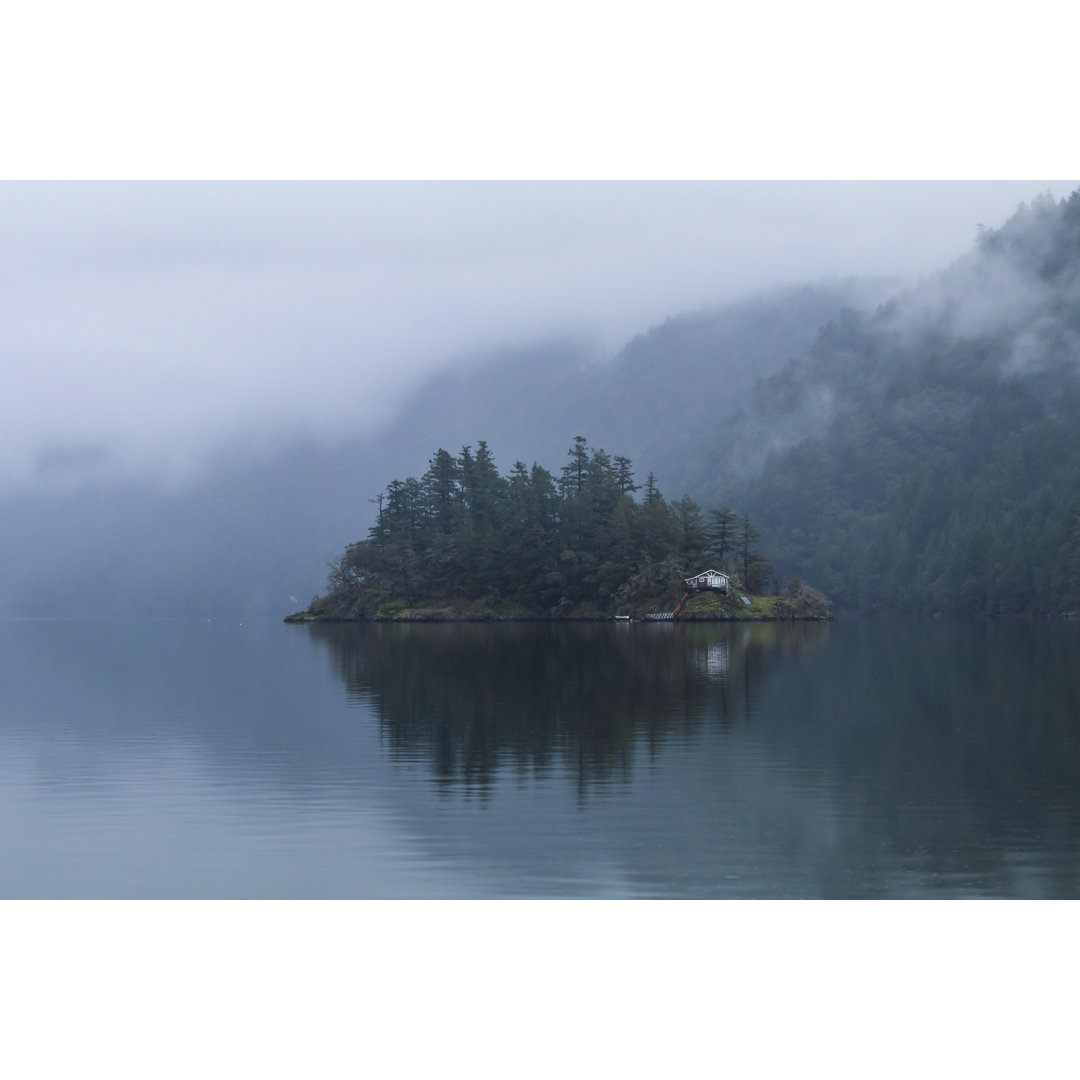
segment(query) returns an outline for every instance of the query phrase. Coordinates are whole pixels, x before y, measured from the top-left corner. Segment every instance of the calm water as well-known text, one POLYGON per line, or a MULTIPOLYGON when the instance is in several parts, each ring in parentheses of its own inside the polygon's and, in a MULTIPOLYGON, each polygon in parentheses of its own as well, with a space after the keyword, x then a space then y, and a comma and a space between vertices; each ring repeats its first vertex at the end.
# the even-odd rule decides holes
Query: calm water
POLYGON ((915 622, 755 625, 286 626, 279 622, 117 621, 0 621, 0 895, 7 897, 1080 897, 1080 623, 915 622))

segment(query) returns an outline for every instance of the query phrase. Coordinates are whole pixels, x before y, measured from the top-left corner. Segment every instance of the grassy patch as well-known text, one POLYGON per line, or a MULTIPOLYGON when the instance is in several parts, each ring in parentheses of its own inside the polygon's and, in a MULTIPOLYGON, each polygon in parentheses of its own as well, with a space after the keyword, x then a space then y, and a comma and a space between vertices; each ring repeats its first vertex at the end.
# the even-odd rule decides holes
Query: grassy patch
POLYGON ((714 617, 726 615, 728 609, 724 602, 724 597, 720 594, 712 592, 703 592, 691 596, 684 605, 683 612, 688 616, 703 616, 714 617))
POLYGON ((394 621, 427 622, 440 622, 453 620, 456 616, 449 608, 404 608, 393 616, 394 621))
POLYGON ((378 607, 375 613, 375 619, 393 619, 400 616, 407 609, 404 601, 398 600, 393 601, 388 601, 378 607))
POLYGON ((779 597, 773 596, 768 597, 760 596, 746 596, 750 603, 749 605, 744 604, 740 596, 737 601, 751 618, 774 618, 776 614, 776 605, 779 597))
POLYGON ((772 619, 776 617, 777 597, 768 597, 732 592, 726 594, 709 591, 698 593, 690 597, 685 603, 680 616, 689 619, 712 619, 755 620, 772 619), (749 603, 743 601, 744 595, 749 603))

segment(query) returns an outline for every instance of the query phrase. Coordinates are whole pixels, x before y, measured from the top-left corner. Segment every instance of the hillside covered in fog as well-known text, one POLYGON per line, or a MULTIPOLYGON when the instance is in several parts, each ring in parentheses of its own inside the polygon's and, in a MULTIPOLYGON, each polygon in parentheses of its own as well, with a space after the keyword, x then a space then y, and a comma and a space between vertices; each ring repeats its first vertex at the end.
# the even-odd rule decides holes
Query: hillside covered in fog
POLYGON ((0 610, 9 614, 274 615, 293 610, 323 588, 330 563, 375 520, 375 497, 391 477, 423 473, 434 446, 459 449, 483 437, 508 458, 497 463, 505 471, 515 460, 560 462, 575 435, 585 430, 594 442, 633 456, 641 476, 653 470, 674 499, 693 481, 716 477, 708 444, 717 426, 748 401, 757 377, 776 371, 810 344, 817 328, 850 305, 861 305, 886 293, 880 282, 843 281, 768 292, 752 299, 676 316, 636 337, 614 357, 599 362, 583 344, 573 341, 488 353, 421 383, 382 431, 326 449, 311 442, 295 444, 262 463, 242 464, 243 454, 219 453, 203 482, 171 491, 149 484, 102 485, 72 492, 0 496, 0 542, 10 557, 0 565, 0 610))
MULTIPOLYGON (((198 482, 168 486, 129 479, 11 490, 0 496, 0 614, 281 615, 304 603, 325 585, 328 565, 375 520, 375 500, 389 477, 423 474, 434 446, 455 452, 481 438, 497 449, 504 474, 514 462, 559 462, 576 435, 633 460, 639 478, 652 472, 671 501, 686 493, 704 506, 730 505, 759 523, 777 579, 806 578, 847 609, 988 613, 1054 612, 1080 605, 1080 281, 1080 193, 1066 199, 1038 198, 998 228, 983 228, 971 250, 913 286, 894 279, 839 279, 758 293, 746 299, 679 313, 641 331, 606 359, 572 335, 514 349, 479 349, 467 360, 418 380, 380 427, 350 440, 297 438, 262 457, 222 447, 198 482)), ((60 458, 42 460, 41 468, 65 468, 60 458)))
MULTIPOLYGON (((871 311, 847 312, 822 328, 808 352, 759 384, 751 406, 728 432, 727 457, 732 462, 747 448, 771 451, 742 487, 745 502, 772 540, 771 556, 778 565, 797 569, 847 605, 864 610, 989 614, 1058 612, 1080 608, 1080 191, 1065 200, 1037 199, 998 229, 984 230, 974 251, 934 278, 871 311)), ((730 497, 740 486, 733 476, 725 488, 730 497)))

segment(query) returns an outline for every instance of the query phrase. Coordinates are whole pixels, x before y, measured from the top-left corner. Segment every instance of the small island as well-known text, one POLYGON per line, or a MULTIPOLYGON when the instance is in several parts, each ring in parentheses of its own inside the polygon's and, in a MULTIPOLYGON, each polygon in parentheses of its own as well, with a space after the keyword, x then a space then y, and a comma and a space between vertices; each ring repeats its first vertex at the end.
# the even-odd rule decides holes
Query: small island
POLYGON ((464 447, 457 456, 438 449, 423 477, 393 481, 373 499, 378 513, 366 539, 350 544, 331 566, 325 595, 314 597, 306 610, 287 615, 286 622, 340 621, 685 620, 830 619, 828 599, 802 581, 791 582, 783 596, 759 547, 760 533, 748 517, 724 506, 706 512, 689 496, 668 503, 650 472, 643 486, 636 484, 630 460, 592 447, 578 435, 560 475, 516 461, 508 476, 500 476, 486 442, 464 447))

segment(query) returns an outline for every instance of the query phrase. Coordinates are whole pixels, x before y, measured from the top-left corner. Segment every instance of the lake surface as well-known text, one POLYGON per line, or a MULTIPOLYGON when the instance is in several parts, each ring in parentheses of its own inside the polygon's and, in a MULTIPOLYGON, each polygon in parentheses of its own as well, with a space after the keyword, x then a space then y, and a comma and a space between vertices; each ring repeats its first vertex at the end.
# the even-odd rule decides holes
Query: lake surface
POLYGON ((485 897, 900 898, 1080 896, 1080 622, 838 622, 831 624, 319 625, 191 620, 0 621, 0 897, 485 897))

